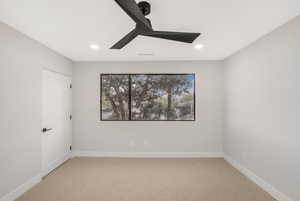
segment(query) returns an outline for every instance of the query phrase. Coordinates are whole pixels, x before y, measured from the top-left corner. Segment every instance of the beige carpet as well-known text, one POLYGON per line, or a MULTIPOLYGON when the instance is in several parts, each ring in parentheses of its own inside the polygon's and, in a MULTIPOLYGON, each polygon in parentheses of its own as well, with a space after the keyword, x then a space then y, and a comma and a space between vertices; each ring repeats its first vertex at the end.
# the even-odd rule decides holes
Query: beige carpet
POLYGON ((19 198, 17 201, 275 201, 272 197, 242 175, 235 169, 222 159, 130 159, 88 158, 75 158, 70 160, 49 175, 39 184, 19 198))

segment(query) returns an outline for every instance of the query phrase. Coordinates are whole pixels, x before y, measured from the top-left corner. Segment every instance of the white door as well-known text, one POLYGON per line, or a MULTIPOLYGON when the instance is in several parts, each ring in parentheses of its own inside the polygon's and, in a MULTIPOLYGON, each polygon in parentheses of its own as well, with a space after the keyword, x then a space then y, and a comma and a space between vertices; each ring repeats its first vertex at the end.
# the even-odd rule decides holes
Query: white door
POLYGON ((69 158, 71 151, 71 83, 71 78, 60 74, 45 70, 43 72, 42 113, 42 171, 44 176, 60 165, 69 158))

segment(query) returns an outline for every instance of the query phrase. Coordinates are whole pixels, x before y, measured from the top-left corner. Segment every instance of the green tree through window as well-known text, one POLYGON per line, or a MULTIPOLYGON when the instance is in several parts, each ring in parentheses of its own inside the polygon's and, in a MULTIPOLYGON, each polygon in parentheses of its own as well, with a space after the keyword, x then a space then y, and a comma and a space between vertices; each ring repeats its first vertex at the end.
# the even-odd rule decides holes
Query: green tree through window
POLYGON ((195 96, 194 92, 195 74, 122 74, 124 75, 116 74, 101 74, 101 120, 108 121, 112 120, 155 121, 177 121, 191 121, 195 120, 195 96))

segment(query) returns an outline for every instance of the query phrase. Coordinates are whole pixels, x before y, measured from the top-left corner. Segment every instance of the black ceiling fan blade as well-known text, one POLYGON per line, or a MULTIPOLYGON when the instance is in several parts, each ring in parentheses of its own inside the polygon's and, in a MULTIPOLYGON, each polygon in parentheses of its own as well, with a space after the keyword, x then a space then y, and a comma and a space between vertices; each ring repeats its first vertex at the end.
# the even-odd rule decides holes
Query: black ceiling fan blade
POLYGON ((147 19, 146 18, 143 14, 135 1, 136 0, 115 0, 118 4, 137 24, 142 25, 147 29, 152 30, 151 26, 147 19))
POLYGON ((113 46, 109 49, 121 49, 125 46, 135 38, 139 35, 139 32, 135 29, 133 30, 124 37, 113 46))
POLYGON ((193 33, 179 32, 175 32, 157 31, 150 31, 148 32, 140 34, 146 36, 147 36, 164 39, 176 41, 188 43, 193 43, 195 39, 201 35, 200 33, 193 33))

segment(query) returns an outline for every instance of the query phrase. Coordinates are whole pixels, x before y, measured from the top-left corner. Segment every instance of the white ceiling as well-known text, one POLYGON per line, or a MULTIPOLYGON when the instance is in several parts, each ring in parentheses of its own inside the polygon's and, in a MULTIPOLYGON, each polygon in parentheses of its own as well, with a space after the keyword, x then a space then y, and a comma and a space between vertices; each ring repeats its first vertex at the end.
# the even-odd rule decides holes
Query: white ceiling
POLYGON ((204 34, 192 44, 187 44, 153 38, 139 37, 122 50, 110 50, 109 48, 126 34, 134 28, 135 24, 118 6, 113 0, 0 0, 0 20, 54 50, 73 60, 80 61, 113 60, 219 60, 227 57, 300 14, 300 0, 181 0, 148 0, 152 5, 152 12, 150 16, 154 29, 170 31, 185 31, 200 32, 204 34), (98 43, 101 47, 101 51, 93 51, 88 48, 91 43, 98 43), (196 50, 192 47, 197 43, 201 43, 206 46, 201 50, 196 50), (137 54, 154 54, 154 56, 141 56, 137 54))

